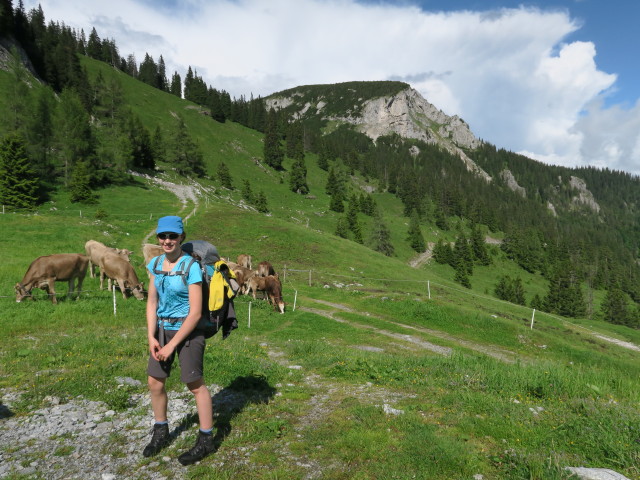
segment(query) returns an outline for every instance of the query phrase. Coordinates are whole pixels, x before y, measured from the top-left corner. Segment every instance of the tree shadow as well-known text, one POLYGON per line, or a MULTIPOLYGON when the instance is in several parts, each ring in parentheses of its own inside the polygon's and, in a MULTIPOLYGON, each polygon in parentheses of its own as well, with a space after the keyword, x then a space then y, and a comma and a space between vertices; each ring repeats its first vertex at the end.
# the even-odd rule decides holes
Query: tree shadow
MULTIPOLYGON (((214 427, 216 431, 214 437, 215 454, 232 430, 231 423, 234 417, 250 404, 268 404, 275 394, 277 390, 269 384, 265 377, 261 375, 249 375, 235 378, 228 386, 212 396, 214 419, 214 427)), ((194 424, 198 424, 198 416, 196 411, 184 418, 171 434, 174 439, 194 424)))

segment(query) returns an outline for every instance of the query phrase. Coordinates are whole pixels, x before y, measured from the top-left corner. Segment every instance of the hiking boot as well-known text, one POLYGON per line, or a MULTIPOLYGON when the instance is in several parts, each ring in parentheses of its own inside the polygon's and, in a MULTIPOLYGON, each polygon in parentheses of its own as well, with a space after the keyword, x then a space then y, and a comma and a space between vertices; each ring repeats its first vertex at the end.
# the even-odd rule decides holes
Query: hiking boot
POLYGON ((149 444, 144 448, 143 453, 143 457, 148 457, 152 456, 156 454, 164 447, 169 443, 170 438, 168 426, 167 424, 154 424, 152 438, 149 444))
POLYGON ((189 465, 199 461, 205 457, 205 456, 214 451, 213 435, 211 433, 207 434, 200 431, 197 438, 195 446, 178 457, 178 461, 183 465, 189 465))

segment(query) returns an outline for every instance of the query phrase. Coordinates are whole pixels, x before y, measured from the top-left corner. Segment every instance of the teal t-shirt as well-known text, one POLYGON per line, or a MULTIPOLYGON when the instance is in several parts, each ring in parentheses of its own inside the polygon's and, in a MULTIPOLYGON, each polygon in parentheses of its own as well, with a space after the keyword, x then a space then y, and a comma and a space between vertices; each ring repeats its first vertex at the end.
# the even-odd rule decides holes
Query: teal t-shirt
MULTIPOLYGON (((189 298, 188 285, 203 281, 202 274, 198 262, 193 262, 186 277, 186 285, 184 281, 185 279, 182 275, 170 275, 154 272, 154 266, 158 258, 157 269, 160 270, 165 259, 165 254, 152 258, 147 267, 150 273, 155 276, 154 282, 158 295, 158 301, 157 314, 158 318, 181 319, 185 318, 188 314, 189 310, 189 298)), ((188 255, 183 255, 179 260, 177 264, 173 267, 172 272, 183 271, 187 268, 192 258, 188 255)), ((165 320, 163 326, 165 330, 177 330, 182 326, 182 321, 172 322, 165 320)), ((158 325, 161 326, 160 319, 158 325)))

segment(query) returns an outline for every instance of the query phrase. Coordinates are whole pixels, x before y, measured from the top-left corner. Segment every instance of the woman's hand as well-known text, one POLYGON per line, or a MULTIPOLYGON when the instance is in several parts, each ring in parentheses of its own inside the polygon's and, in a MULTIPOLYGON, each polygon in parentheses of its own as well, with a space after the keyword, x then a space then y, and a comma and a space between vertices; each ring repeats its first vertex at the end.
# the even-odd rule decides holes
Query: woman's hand
POLYGON ((172 343, 169 343, 157 351, 156 352, 156 356, 158 361, 166 361, 173 353, 175 349, 176 348, 170 344, 172 343))
POLYGON ((157 354, 161 348, 159 342, 156 338, 153 337, 149 339, 149 347, 150 353, 152 357, 154 360, 159 361, 157 354))

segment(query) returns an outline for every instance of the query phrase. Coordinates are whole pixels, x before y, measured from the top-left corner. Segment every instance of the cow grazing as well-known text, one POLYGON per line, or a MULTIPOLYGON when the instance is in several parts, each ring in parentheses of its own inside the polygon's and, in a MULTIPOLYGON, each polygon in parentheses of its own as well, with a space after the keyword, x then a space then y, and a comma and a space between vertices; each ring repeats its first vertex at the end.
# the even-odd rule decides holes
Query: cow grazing
POLYGON ((15 285, 16 297, 16 302, 21 302, 24 298, 29 297, 33 300, 31 292, 32 288, 41 288, 50 295, 53 304, 57 304, 56 294, 54 286, 56 281, 67 281, 69 286, 68 293, 68 297, 73 294, 75 281, 77 278, 77 289, 78 293, 76 298, 79 296, 89 263, 88 257, 80 254, 54 254, 39 257, 31 263, 21 282, 15 285))
POLYGON ((104 277, 108 278, 109 289, 111 289, 111 280, 115 280, 118 284, 124 299, 128 298, 127 292, 131 291, 134 296, 139 300, 145 299, 144 285, 138 279, 134 269, 130 263, 125 260, 119 255, 110 251, 102 257, 100 265, 100 289, 103 289, 104 277))
POLYGON ((253 298, 256 299, 256 291, 263 291, 266 299, 274 306, 274 310, 284 314, 285 305, 282 298, 282 288, 281 283, 277 275, 270 275, 263 277, 255 275, 248 282, 249 292, 252 292, 253 298))
POLYGON ((109 247, 98 241, 90 240, 85 243, 85 250, 89 260, 89 269, 90 277, 94 279, 94 266, 99 266, 101 258, 108 252, 112 252, 121 255, 126 261, 130 261, 130 256, 133 252, 127 249, 122 249, 109 247))
POLYGON ((146 265, 150 262, 152 258, 163 254, 164 252, 163 248, 157 244, 152 244, 144 243, 143 246, 143 254, 145 265, 146 265))
POLYGON ((251 278, 257 274, 257 272, 241 266, 237 264, 232 270, 236 276, 236 280, 240 286, 239 294, 248 294, 248 282, 251 278))
POLYGON ((252 269, 252 259, 251 255, 244 254, 240 254, 237 258, 237 264, 250 270, 252 269))
POLYGON ((270 262, 266 261, 263 261, 259 263, 257 272, 259 276, 265 277, 269 275, 275 275, 275 271, 273 267, 270 262))

